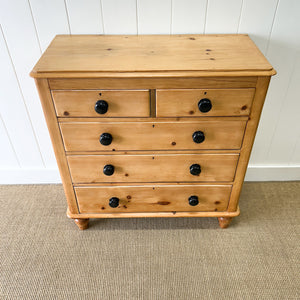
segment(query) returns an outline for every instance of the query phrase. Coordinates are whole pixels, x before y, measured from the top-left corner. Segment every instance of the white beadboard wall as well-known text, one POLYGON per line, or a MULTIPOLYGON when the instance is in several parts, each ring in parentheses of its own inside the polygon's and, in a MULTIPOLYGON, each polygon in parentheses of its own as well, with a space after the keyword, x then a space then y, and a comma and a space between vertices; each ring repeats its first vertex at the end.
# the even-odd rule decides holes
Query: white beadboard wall
POLYGON ((300 0, 111 0, 0 0, 0 149, 0 184, 29 183, 53 183, 60 182, 57 166, 33 79, 29 77, 29 73, 41 54, 56 34, 127 34, 246 33, 252 38, 274 67, 278 73, 272 80, 263 111, 248 170, 245 180, 300 180, 300 0))

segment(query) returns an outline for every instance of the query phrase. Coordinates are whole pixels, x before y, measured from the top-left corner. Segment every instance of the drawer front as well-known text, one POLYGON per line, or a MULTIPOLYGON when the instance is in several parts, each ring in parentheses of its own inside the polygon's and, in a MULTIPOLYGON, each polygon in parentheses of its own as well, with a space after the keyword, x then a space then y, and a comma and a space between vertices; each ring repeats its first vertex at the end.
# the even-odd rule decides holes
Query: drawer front
POLYGON ((158 117, 174 117, 181 116, 185 117, 212 116, 244 116, 249 115, 254 94, 255 89, 190 89, 168 90, 156 90, 156 111, 158 117))
POLYGON ((72 178, 74 183, 137 182, 147 182, 198 181, 233 181, 238 158, 238 154, 158 154, 154 155, 107 155, 69 156, 67 157, 72 178))
POLYGON ((225 211, 227 208, 231 190, 231 185, 219 185, 215 186, 203 185, 164 186, 153 185, 155 186, 119 186, 113 187, 109 186, 95 187, 75 187, 76 194, 80 213, 104 213, 137 212, 155 212, 180 211, 184 212, 203 211, 225 211))
POLYGON ((58 90, 52 92, 54 102, 57 116, 62 117, 148 117, 150 114, 150 95, 148 90, 107 90, 85 91, 78 91, 80 90, 70 91, 58 90), (97 102, 98 112, 96 112, 95 106, 97 102))
POLYGON ((169 149, 173 150, 216 149, 239 149, 241 145, 246 123, 246 121, 237 120, 223 121, 174 122, 127 122, 103 123, 99 122, 85 123, 81 122, 75 123, 60 123, 61 129, 66 151, 81 151, 134 150, 165 150, 169 149), (104 143, 109 145, 104 145, 100 143, 100 139, 104 143))

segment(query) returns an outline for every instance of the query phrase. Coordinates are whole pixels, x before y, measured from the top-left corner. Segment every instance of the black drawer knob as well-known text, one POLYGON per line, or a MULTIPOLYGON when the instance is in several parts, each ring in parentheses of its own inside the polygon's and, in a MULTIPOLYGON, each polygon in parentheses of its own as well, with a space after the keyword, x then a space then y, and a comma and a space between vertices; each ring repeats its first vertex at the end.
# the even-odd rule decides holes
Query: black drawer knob
POLYGON ((95 107, 95 111, 99 114, 105 114, 107 112, 108 108, 108 103, 104 100, 98 100, 96 103, 94 109, 95 107))
POLYGON ((192 196, 190 196, 188 200, 189 201, 189 205, 194 206, 198 205, 199 203, 198 197, 194 195, 192 196))
POLYGON ((198 103, 198 107, 200 111, 200 112, 205 113, 210 111, 212 107, 212 105, 211 101, 207 98, 205 98, 201 99, 198 103))
POLYGON ((191 175, 198 176, 201 172, 201 166, 198 164, 192 164, 190 167, 190 173, 191 175))
POLYGON ((113 208, 115 208, 119 206, 119 198, 115 197, 111 197, 113 198, 110 198, 109 202, 109 206, 113 208))
POLYGON ((109 176, 113 175, 115 169, 113 165, 109 164, 107 165, 105 165, 103 169, 103 173, 107 176, 109 176))
POLYGON ((112 135, 109 133, 102 133, 99 140, 102 145, 106 146, 111 144, 113 139, 112 135))
POLYGON ((204 132, 200 131, 197 131, 193 133, 192 137, 194 142, 197 143, 202 143, 205 139, 205 137, 204 132))

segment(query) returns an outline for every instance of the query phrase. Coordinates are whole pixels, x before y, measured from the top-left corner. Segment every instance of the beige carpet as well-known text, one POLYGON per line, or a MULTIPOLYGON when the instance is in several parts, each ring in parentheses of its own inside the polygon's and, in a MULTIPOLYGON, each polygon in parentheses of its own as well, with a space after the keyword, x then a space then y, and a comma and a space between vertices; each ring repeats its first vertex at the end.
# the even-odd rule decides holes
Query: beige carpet
POLYGON ((66 207, 62 185, 0 186, 1 210, 0 270, 1 274, 0 291, 0 299, 180 299, 300 299, 299 288, 300 281, 299 272, 299 238, 300 182, 284 183, 245 183, 241 198, 241 216, 236 218, 228 229, 218 229, 217 218, 130 219, 91 220, 89 230, 79 231, 73 221, 66 218, 66 207))

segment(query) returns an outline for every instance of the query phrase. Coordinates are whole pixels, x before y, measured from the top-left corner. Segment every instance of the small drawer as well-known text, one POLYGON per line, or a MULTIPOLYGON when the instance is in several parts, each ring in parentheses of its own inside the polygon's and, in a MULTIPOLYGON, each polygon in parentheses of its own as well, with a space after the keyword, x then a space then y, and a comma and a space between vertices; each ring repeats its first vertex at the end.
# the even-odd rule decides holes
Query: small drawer
POLYGON ((249 115, 253 98, 254 96, 255 89, 251 88, 252 89, 190 89, 166 90, 160 89, 156 91, 156 112, 158 117, 175 117, 180 116, 185 117, 214 116, 244 116, 249 115))
POLYGON ((150 113, 150 95, 148 90, 95 90, 91 91, 87 90, 82 91, 78 90, 53 90, 52 94, 57 116, 62 117, 149 117, 150 113))
POLYGON ((72 155, 67 157, 72 178, 74 183, 91 183, 146 182, 193 182, 233 181, 239 154, 154 154, 152 155, 76 155, 72 155))
POLYGON ((213 211, 226 211, 231 191, 231 185, 183 185, 179 186, 173 185, 154 185, 152 186, 119 186, 75 187, 76 195, 80 213, 115 213, 138 212, 165 212, 176 211, 180 212, 213 211))
POLYGON ((69 122, 60 123, 61 129, 66 151, 105 151, 110 150, 114 151, 127 150, 184 150, 207 149, 240 149, 246 124, 246 121, 233 119, 229 120, 210 121, 212 120, 188 122, 106 122, 75 122, 77 123, 69 122))

